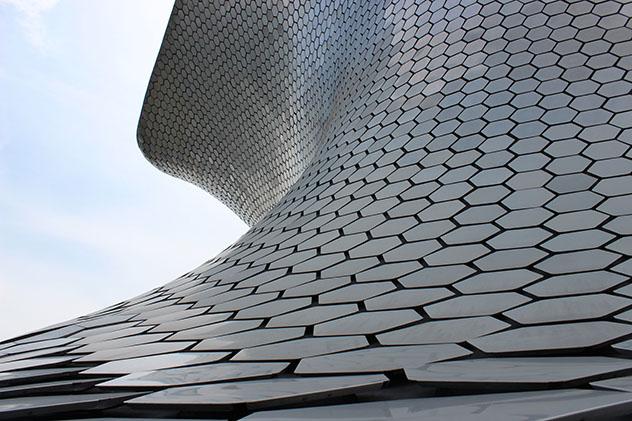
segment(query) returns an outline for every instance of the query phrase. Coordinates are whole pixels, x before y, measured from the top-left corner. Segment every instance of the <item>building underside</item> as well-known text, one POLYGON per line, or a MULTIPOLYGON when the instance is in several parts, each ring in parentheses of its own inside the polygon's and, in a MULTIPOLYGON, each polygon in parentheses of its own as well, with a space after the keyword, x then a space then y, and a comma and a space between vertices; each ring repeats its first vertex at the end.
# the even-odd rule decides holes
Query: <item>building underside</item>
POLYGON ((166 285, 97 312, 0 343, 0 419, 108 419, 347 420, 510 420, 631 419, 632 403, 632 3, 624 0, 406 0, 208 1, 176 0, 146 95, 138 130, 139 146, 149 161, 164 172, 190 181, 220 199, 252 228, 222 253, 166 285))

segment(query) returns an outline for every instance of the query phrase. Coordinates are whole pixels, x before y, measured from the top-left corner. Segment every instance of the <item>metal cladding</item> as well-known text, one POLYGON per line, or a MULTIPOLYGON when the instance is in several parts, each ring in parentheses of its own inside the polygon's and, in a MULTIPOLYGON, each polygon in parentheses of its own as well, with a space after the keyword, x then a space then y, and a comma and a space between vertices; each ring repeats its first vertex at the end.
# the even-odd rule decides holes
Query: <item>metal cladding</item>
POLYGON ((114 306, 0 344, 0 418, 59 416, 64 419, 140 417, 269 420, 434 420, 629 419, 632 414, 632 7, 629 1, 514 0, 378 1, 328 0, 285 2, 232 0, 205 2, 177 1, 151 78, 139 126, 139 144, 146 157, 161 170, 206 188, 250 224, 252 229, 221 254, 166 285, 114 306))

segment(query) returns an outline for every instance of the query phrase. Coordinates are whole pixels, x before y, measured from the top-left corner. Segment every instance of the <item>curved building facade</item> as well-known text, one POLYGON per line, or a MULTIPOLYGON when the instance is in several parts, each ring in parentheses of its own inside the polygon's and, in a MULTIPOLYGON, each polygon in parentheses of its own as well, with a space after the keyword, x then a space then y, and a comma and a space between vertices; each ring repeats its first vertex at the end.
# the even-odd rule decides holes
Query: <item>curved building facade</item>
POLYGON ((147 159, 162 171, 194 183, 220 199, 252 227, 244 236, 217 256, 166 285, 100 311, 0 343, 0 418, 92 419, 365 420, 480 420, 629 419, 632 407, 632 2, 609 0, 409 0, 207 1, 177 0, 150 81, 139 124, 138 142, 147 159))

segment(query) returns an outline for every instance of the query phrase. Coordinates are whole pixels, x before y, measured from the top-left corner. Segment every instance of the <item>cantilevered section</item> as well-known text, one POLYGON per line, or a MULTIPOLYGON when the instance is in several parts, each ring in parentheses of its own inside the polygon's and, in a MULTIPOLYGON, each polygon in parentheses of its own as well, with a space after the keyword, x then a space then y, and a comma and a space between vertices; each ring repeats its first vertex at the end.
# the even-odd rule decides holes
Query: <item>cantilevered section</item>
POLYGON ((239 2, 232 4, 221 2, 204 3, 179 0, 172 14, 150 81, 140 119, 138 133, 139 146, 149 161, 165 172, 196 184, 218 198, 251 226, 287 193, 311 161, 315 150, 330 137, 334 122, 346 117, 362 70, 375 57, 373 49, 393 24, 384 26, 381 10, 358 3, 338 4, 323 2, 239 2), (361 30, 341 30, 346 27, 356 27, 361 30))

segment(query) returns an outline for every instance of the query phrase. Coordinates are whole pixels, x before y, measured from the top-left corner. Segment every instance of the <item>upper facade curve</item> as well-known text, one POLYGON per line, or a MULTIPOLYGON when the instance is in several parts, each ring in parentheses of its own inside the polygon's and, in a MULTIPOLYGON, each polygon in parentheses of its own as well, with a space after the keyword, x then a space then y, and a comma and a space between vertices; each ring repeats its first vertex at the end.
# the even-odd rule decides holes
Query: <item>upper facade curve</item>
POLYGON ((316 0, 295 2, 245 1, 236 2, 177 0, 151 78, 142 110, 137 136, 139 145, 147 159, 164 172, 196 184, 219 199, 250 225, 254 224, 286 194, 308 165, 319 147, 334 135, 335 131, 354 109, 357 90, 378 72, 389 67, 380 46, 389 44, 397 31, 394 20, 385 25, 382 5, 348 1, 316 0))

